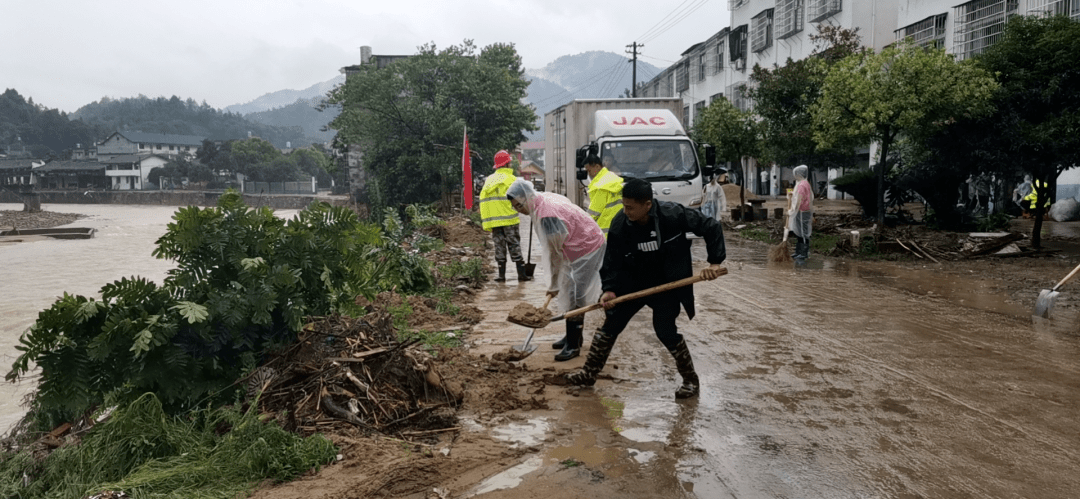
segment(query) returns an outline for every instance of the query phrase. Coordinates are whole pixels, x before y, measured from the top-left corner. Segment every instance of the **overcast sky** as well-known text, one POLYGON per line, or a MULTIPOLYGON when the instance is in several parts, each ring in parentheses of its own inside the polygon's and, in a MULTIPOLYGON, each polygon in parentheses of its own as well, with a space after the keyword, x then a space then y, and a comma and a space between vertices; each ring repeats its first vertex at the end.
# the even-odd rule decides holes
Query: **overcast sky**
POLYGON ((659 67, 669 66, 685 49, 728 25, 727 1, 721 0, 267 0, 188 0, 171 2, 136 0, 9 0, 0 10, 4 25, 0 32, 0 89, 12 88, 39 104, 69 112, 104 96, 119 98, 141 95, 189 98, 220 108, 249 101, 263 94, 283 89, 301 89, 337 76, 340 67, 358 63, 362 44, 371 46, 375 54, 413 54, 422 43, 433 42, 440 48, 472 39, 481 47, 498 42, 514 42, 526 68, 540 68, 561 56, 596 50, 622 53, 631 42, 644 40, 643 59, 659 67), (669 21, 685 17, 675 25, 669 21))

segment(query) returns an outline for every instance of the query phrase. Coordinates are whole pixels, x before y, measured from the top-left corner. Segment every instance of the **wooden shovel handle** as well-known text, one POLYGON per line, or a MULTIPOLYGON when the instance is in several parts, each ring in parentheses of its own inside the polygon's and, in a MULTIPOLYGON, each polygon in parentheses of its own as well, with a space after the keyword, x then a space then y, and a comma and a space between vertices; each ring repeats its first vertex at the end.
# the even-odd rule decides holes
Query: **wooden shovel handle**
MULTIPOLYGON (((697 275, 643 290, 617 297, 607 303, 614 305, 689 285, 705 280, 704 276, 698 275, 697 275)), ((603 307, 603 303, 596 303, 591 305, 570 311, 563 315, 563 318, 574 317, 603 307)), ((726 275, 727 271, 726 267, 720 267, 720 275, 726 275)))
POLYGON ((1080 270, 1080 264, 1075 268, 1052 289, 1055 291, 1062 286, 1067 282, 1073 278, 1080 270))

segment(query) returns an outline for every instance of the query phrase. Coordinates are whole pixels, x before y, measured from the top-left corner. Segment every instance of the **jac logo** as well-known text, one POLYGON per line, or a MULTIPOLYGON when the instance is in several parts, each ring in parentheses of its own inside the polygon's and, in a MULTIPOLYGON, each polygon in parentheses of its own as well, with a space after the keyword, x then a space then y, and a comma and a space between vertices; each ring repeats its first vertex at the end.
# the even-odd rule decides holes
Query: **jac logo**
POLYGON ((657 126, 663 126, 667 124, 662 117, 651 117, 647 123, 642 117, 635 117, 628 122, 628 118, 624 116, 618 120, 612 121, 612 125, 644 125, 648 126, 650 124, 657 126))

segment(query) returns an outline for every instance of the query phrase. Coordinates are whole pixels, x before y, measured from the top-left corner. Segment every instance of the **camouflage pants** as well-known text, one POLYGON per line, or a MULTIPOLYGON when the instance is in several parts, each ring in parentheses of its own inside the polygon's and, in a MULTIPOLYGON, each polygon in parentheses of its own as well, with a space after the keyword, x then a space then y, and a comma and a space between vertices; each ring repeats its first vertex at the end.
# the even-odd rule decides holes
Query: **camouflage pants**
POLYGON ((519 225, 515 225, 496 227, 492 229, 495 257, 496 262, 501 266, 505 266, 507 259, 506 253, 509 251, 511 260, 516 263, 524 263, 520 245, 519 225))

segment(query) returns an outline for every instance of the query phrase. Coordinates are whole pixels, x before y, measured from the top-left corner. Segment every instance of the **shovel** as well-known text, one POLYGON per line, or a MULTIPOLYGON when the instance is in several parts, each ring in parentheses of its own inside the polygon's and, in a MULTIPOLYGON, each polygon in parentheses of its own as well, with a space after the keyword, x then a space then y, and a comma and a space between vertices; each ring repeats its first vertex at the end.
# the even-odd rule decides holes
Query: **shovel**
MULTIPOLYGON (((691 277, 686 278, 618 297, 607 302, 608 303, 614 305, 693 284, 706 279, 700 275, 696 275, 691 277)), ((538 328, 545 327, 551 323, 571 317, 582 315, 590 311, 602 308, 604 305, 600 303, 596 303, 591 305, 567 312, 557 316, 552 317, 548 320, 535 323, 527 323, 511 316, 507 320, 512 323, 528 327, 538 328)), ((726 267, 721 267, 720 271, 720 275, 726 275, 727 271, 726 267)))
POLYGON ((532 280, 536 264, 531 264, 531 249, 533 236, 533 232, 531 226, 528 232, 529 232, 529 239, 527 255, 527 262, 523 265, 523 269, 525 277, 532 280))
MULTIPOLYGON (((531 341, 537 328, 538 327, 532 327, 529 332, 524 342, 521 346, 513 346, 512 349, 518 353, 517 360, 521 360, 528 356, 538 348, 534 345, 531 345, 531 341)), ((553 297, 549 295, 542 308, 542 309, 546 309, 553 297)))
POLYGON ((1034 309, 1034 315, 1049 319, 1051 310, 1056 301, 1056 299, 1059 294, 1057 290, 1076 275, 1080 270, 1080 264, 1050 290, 1045 289, 1041 290, 1034 309))

